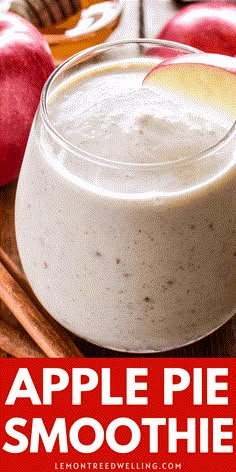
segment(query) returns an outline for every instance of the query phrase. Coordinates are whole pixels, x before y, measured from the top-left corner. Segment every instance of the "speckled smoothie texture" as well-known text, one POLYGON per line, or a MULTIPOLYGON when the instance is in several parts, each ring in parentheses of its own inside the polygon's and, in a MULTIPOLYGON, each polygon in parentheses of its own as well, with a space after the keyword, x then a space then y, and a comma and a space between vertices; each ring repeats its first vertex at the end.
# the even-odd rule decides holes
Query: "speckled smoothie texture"
POLYGON ((69 144, 63 144, 41 123, 39 111, 28 145, 18 186, 16 206, 16 225, 18 246, 24 269, 34 291, 49 312, 67 328, 78 335, 99 345, 119 350, 138 352, 160 351, 184 345, 208 334, 232 316, 236 303, 236 203, 235 144, 233 138, 203 157, 199 154, 222 139, 232 123, 232 117, 224 116, 217 110, 177 101, 142 87, 142 80, 151 66, 148 61, 144 62, 109 65, 100 70, 98 66, 82 75, 78 75, 55 90, 48 103, 49 119, 56 130, 69 144))

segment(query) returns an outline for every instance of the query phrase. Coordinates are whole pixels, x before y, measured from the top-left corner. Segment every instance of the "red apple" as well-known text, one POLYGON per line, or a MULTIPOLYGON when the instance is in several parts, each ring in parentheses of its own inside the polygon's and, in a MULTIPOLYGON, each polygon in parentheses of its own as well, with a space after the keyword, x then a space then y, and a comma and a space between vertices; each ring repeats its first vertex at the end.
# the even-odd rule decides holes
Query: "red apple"
POLYGON ((217 54, 192 53, 187 54, 163 61, 153 68, 146 76, 143 81, 143 86, 156 90, 157 88, 162 91, 167 91, 179 96, 187 97, 191 97, 192 100, 215 106, 236 118, 236 59, 229 56, 224 56, 217 54))
MULTIPOLYGON (((236 5, 230 2, 214 2, 196 3, 182 8, 175 14, 167 22, 156 37, 157 39, 161 39, 173 41, 191 46, 202 51, 211 53, 222 54, 232 56, 236 56, 236 5)), ((148 55, 159 55, 158 48, 153 48, 148 51, 148 55)), ((163 50, 163 57, 167 57, 173 55, 173 50, 163 50)))
POLYGON ((0 13, 0 185, 6 184, 18 176, 34 115, 38 105, 42 88, 47 78, 54 69, 54 65, 51 53, 48 45, 39 31, 31 24, 26 20, 12 13, 0 13))

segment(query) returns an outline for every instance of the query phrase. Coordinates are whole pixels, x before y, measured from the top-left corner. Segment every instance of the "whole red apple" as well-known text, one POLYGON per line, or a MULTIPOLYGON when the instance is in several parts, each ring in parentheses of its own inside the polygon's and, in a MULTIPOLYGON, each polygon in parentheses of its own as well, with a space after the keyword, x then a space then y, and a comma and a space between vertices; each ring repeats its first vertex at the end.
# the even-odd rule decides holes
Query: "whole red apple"
MULTIPOLYGON (((191 46, 204 52, 220 54, 232 56, 236 56, 236 5, 230 2, 214 2, 196 3, 182 8, 170 18, 155 38, 173 41, 191 46)), ((148 51, 148 55, 158 55, 158 48, 153 48, 148 51)), ((162 55, 165 57, 174 55, 170 49, 168 53, 162 55)))
POLYGON ((54 64, 49 47, 42 35, 31 23, 17 15, 10 13, 0 13, 0 185, 4 185, 17 177, 20 169, 26 145, 31 126, 39 101, 42 88, 46 80, 54 69, 54 64))

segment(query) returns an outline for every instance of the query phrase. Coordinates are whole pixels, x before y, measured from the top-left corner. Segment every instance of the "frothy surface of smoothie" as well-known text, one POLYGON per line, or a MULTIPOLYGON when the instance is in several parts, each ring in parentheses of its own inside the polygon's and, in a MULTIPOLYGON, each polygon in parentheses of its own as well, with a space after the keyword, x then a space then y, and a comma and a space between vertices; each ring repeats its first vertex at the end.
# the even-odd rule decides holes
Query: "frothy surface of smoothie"
POLYGON ((215 144, 224 137, 227 131, 233 123, 233 117, 201 103, 192 103, 177 95, 169 94, 157 88, 156 92, 142 85, 144 70, 138 69, 134 72, 128 65, 125 73, 117 72, 115 68, 105 68, 101 79, 96 76, 90 81, 94 83, 94 90, 88 90, 87 83, 71 81, 70 91, 66 93, 66 100, 63 94, 57 94, 51 101, 49 109, 50 120, 61 135, 72 144, 91 154, 115 161, 122 161, 133 163, 156 163, 166 161, 171 161, 195 155, 215 144))

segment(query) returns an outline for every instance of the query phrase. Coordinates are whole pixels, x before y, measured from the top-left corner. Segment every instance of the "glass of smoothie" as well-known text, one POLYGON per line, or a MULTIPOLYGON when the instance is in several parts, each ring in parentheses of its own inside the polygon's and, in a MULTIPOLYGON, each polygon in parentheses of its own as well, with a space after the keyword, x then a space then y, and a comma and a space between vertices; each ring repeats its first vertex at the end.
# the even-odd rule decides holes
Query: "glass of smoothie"
POLYGON ((235 143, 236 131, 232 112, 224 112, 212 102, 195 104, 186 96, 175 100, 162 90, 144 87, 143 78, 161 60, 148 54, 151 47, 163 57, 166 46, 176 54, 196 52, 186 46, 154 40, 127 40, 103 45, 88 49, 72 57, 56 69, 45 85, 29 139, 18 185, 16 203, 16 230, 18 247, 24 270, 37 297, 53 317, 73 333, 97 345, 120 351, 140 353, 160 352, 189 344, 216 330, 234 314, 236 303, 236 148, 235 143))

